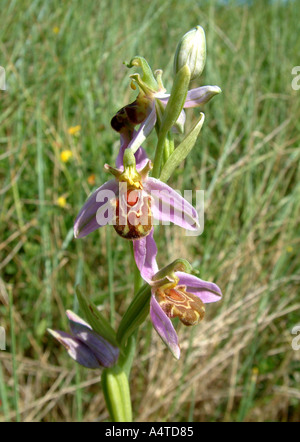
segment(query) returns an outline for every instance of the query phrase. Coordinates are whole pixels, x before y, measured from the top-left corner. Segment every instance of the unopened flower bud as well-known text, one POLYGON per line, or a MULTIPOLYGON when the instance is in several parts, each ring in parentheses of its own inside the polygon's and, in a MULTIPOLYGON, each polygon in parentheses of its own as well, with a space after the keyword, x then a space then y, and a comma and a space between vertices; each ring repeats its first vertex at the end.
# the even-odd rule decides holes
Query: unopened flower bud
POLYGON ((191 75, 191 80, 192 80, 200 76, 204 68, 206 59, 206 45, 205 32, 201 26, 197 26, 191 30, 184 35, 178 45, 176 51, 174 59, 174 71, 175 75, 186 63, 190 69, 191 75))

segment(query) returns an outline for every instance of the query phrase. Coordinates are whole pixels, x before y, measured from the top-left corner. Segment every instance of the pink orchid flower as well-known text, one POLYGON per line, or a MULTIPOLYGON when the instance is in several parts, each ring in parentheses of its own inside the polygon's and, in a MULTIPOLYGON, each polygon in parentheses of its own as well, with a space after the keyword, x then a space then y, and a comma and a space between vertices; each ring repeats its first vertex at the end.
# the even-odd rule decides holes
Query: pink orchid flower
MULTIPOLYGON (((143 85, 143 90, 138 96, 134 102, 120 109, 112 119, 111 122, 113 129, 120 133, 121 139, 121 148, 117 160, 117 168, 122 161, 125 148, 130 148, 135 152, 143 143, 154 127, 157 120, 158 102, 165 108, 171 95, 166 93, 162 85, 157 92, 143 85), (134 128, 137 124, 139 127, 137 131, 134 128)), ((222 92, 218 86, 202 86, 188 91, 186 99, 183 108, 192 108, 202 106, 212 99, 216 95, 222 92)), ((182 110, 176 124, 177 128, 182 132, 186 118, 184 110, 182 110)), ((143 84, 139 78, 138 82, 143 84)))
POLYGON ((180 348, 177 334, 170 318, 178 317, 182 323, 189 326, 198 324, 203 319, 205 311, 205 304, 218 301, 223 297, 220 288, 215 284, 211 282, 205 281, 191 274, 181 271, 174 271, 170 272, 169 276, 161 277, 156 260, 157 248, 153 236, 151 235, 141 239, 135 249, 135 260, 143 278, 152 288, 152 293, 150 303, 150 318, 155 329, 163 341, 177 360, 180 356, 180 348))
POLYGON ((151 164, 142 148, 139 148, 134 157, 130 149, 126 149, 127 154, 132 154, 131 163, 118 169, 105 165, 106 169, 116 177, 106 182, 95 191, 89 198, 80 211, 74 223, 74 234, 76 238, 84 237, 98 228, 111 223, 118 234, 126 239, 134 240, 134 248, 139 254, 139 240, 153 234, 154 221, 166 223, 170 222, 189 230, 197 230, 200 226, 197 212, 191 204, 168 185, 157 179, 148 176, 151 169, 151 164))
POLYGON ((71 333, 67 333, 62 331, 48 329, 49 333, 66 348, 70 357, 84 367, 94 369, 102 367, 109 367, 113 365, 117 362, 119 355, 119 349, 113 346, 99 334, 92 330, 89 324, 73 312, 68 310, 66 313, 68 317, 71 331, 71 333))

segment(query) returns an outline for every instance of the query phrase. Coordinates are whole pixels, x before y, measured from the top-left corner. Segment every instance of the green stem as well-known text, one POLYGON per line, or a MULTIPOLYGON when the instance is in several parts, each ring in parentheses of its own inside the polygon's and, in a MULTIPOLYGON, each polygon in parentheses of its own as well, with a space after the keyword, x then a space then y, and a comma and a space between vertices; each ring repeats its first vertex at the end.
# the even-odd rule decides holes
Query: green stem
POLYGON ((117 365, 106 369, 102 373, 101 382, 107 408, 113 422, 132 422, 132 411, 130 393, 128 378, 124 369, 117 365))
MULTIPOLYGON (((81 379, 80 378, 80 369, 78 365, 76 365, 76 391, 75 395, 76 399, 76 409, 77 421, 81 423, 83 414, 82 413, 83 408, 82 403, 82 391, 80 387, 79 387, 81 379)), ((78 241, 76 244, 77 246, 77 250, 78 262, 77 266, 75 283, 75 287, 82 284, 83 274, 83 266, 84 266, 82 246, 82 242, 78 241)), ((77 296, 74 296, 73 305, 73 310, 77 315, 79 308, 79 304, 77 296)))
POLYGON ((13 314, 13 300, 12 291, 10 288, 9 299, 9 315, 10 319, 11 337, 11 348, 12 358, 13 382, 14 388, 13 386, 14 396, 14 402, 16 414, 16 421, 19 422, 21 421, 19 410, 19 387, 17 370, 16 351, 16 339, 13 314))
POLYGON ((0 395, 2 402, 2 408, 4 417, 6 422, 8 422, 10 421, 9 412, 9 407, 7 391, 7 382, 5 382, 1 363, 0 364, 0 395))
POLYGON ((108 287, 109 291, 110 307, 110 323, 112 327, 113 329, 115 325, 115 300, 113 282, 114 275, 113 274, 113 261, 111 247, 111 240, 110 229, 106 229, 106 247, 107 251, 108 273, 108 287))
POLYGON ((169 149, 169 156, 173 153, 175 148, 174 144, 174 140, 173 136, 171 132, 168 133, 169 149))
POLYGON ((132 254, 132 263, 134 270, 134 297, 143 285, 143 280, 140 274, 140 272, 137 266, 134 257, 133 246, 133 244, 131 248, 132 254))
POLYGON ((80 368, 77 364, 76 367, 76 377, 75 375, 76 383, 76 410, 77 422, 82 422, 83 415, 82 392, 81 388, 79 387, 81 380, 80 372, 80 368))
MULTIPOLYGON (((101 381, 104 395, 107 407, 113 422, 132 422, 132 410, 130 393, 129 382, 130 373, 136 349, 136 343, 138 328, 135 331, 130 337, 126 346, 124 344, 121 349, 121 354, 117 365, 113 367, 108 368, 103 371, 101 381)), ((134 258, 133 248, 131 246, 132 256, 132 262, 134 270, 134 293, 137 294, 142 287, 143 283, 139 270, 136 265, 134 258)))
POLYGON ((163 154, 162 168, 164 165, 167 161, 170 154, 169 140, 168 137, 165 140, 165 144, 163 154))

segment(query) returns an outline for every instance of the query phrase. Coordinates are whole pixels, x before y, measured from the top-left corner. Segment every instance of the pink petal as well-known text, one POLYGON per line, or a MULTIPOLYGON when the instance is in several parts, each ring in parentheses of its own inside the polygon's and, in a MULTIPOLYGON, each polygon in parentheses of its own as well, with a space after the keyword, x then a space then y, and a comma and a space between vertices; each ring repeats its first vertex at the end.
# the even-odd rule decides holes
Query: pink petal
POLYGON ((68 318, 70 322, 71 321, 75 323, 79 323, 79 324, 83 325, 88 328, 91 329, 90 325, 86 322, 80 317, 72 311, 67 309, 66 314, 68 318))
POLYGON ((156 121, 156 114, 155 103, 153 102, 151 107, 149 113, 146 118, 141 124, 137 132, 128 145, 128 148, 130 148, 135 152, 143 143, 152 130, 155 125, 156 121))
POLYGON ((186 100, 184 106, 184 108, 190 108, 199 106, 204 104, 208 102, 214 96, 220 93, 221 89, 217 86, 204 86, 202 87, 196 88, 189 91, 188 91, 186 100))
POLYGON ((83 343, 78 339, 67 333, 61 331, 48 329, 49 333, 67 349, 69 356, 81 365, 88 368, 94 369, 100 367, 100 364, 93 352, 83 343))
POLYGON ((187 291, 196 295, 205 303, 209 303, 219 301, 222 297, 222 293, 220 289, 216 284, 202 280, 193 275, 182 272, 176 272, 176 274, 179 278, 179 285, 185 285, 187 291))
POLYGON ((153 228, 149 235, 138 240, 133 241, 133 246, 135 261, 137 266, 141 273, 142 278, 146 281, 150 283, 152 277, 158 270, 157 261, 156 263, 157 247, 155 241, 153 237, 153 233, 154 229, 153 228))
POLYGON ((97 189, 89 198, 82 208, 77 217, 74 224, 74 235, 77 239, 83 237, 100 227, 104 226, 110 222, 113 214, 109 203, 117 196, 118 190, 118 182, 114 179, 107 182, 97 189), (101 214, 99 210, 101 207, 101 214), (106 217, 106 210, 108 215, 106 217))
POLYGON ((173 223, 188 230, 197 230, 199 227, 199 221, 197 212, 191 204, 181 196, 176 191, 166 184, 159 180, 154 178, 147 178, 144 183, 144 190, 153 197, 152 209, 154 218, 165 223, 173 223))
POLYGON ((70 327, 71 331, 75 338, 80 341, 90 349, 96 358, 99 362, 101 366, 105 367, 109 367, 115 364, 118 358, 119 354, 119 349, 116 347, 114 347, 100 335, 94 331, 88 326, 88 327, 78 322, 74 322, 70 319, 70 327))
POLYGON ((152 295, 150 303, 150 315, 152 323, 155 329, 163 341, 167 346, 175 358, 178 359, 180 358, 180 348, 178 342, 178 337, 176 332, 171 321, 164 312, 156 300, 154 295, 152 295))

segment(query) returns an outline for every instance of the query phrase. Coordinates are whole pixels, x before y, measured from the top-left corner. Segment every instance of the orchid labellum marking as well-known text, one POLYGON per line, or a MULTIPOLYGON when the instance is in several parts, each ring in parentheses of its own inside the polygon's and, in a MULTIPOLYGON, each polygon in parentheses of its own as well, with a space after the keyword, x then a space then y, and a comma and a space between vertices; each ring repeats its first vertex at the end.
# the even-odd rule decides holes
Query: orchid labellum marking
POLYGON ((115 201, 115 221, 113 224, 115 231, 123 238, 130 240, 135 240, 146 236, 151 232, 153 225, 151 207, 151 197, 144 194, 142 190, 133 189, 126 192, 120 192, 119 197, 115 201))
POLYGON ((199 297, 191 293, 188 293, 185 286, 177 286, 178 287, 162 290, 159 287, 155 293, 155 297, 165 314, 170 318, 178 317, 183 324, 188 326, 195 325, 199 324, 202 319, 204 318, 205 310, 204 304, 199 297))

